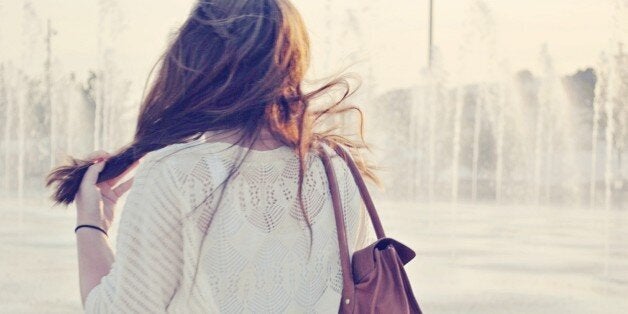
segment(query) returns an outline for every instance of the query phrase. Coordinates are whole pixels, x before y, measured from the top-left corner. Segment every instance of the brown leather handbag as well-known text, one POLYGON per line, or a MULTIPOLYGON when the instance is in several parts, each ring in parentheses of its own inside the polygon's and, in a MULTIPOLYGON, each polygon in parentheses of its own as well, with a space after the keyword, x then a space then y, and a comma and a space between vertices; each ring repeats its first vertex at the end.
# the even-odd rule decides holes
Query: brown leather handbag
POLYGON ((343 281, 343 289, 339 313, 422 313, 418 303, 412 291, 408 278, 403 266, 415 257, 415 252, 403 244, 391 238, 386 237, 373 202, 357 166, 348 153, 341 147, 336 145, 334 149, 337 155, 344 159, 351 171, 369 215, 377 236, 378 240, 363 249, 355 251, 350 260, 346 231, 343 216, 342 204, 335 174, 326 145, 320 145, 318 150, 324 165, 329 183, 335 216, 338 238, 343 281))

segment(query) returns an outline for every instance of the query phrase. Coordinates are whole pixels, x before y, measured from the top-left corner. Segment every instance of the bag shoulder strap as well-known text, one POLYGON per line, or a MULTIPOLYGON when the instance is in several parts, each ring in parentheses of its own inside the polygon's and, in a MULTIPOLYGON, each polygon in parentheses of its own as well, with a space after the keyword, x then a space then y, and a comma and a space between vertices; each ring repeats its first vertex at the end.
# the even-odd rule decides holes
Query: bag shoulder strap
POLYGON ((345 149, 338 145, 333 148, 337 155, 341 157, 347 164, 351 172, 360 194, 371 220, 374 229, 378 240, 385 237, 385 233, 380 219, 376 209, 365 182, 360 172, 358 167, 355 162, 350 155, 345 149))
POLYGON ((354 283, 352 275, 352 268, 349 253, 347 237, 342 208, 336 176, 329 156, 324 147, 318 147, 319 153, 325 169, 326 175, 329 182, 329 188, 331 195, 337 232, 338 241, 339 245, 340 261, 342 272, 343 285, 342 298, 344 300, 349 300, 353 297, 354 291, 354 283))
MULTIPOLYGON (((329 188, 332 200, 338 238, 343 281, 343 299, 348 300, 353 297, 354 282, 352 275, 353 274, 350 259, 346 229, 338 185, 335 172, 326 145, 321 143, 317 148, 326 172, 329 183, 329 188)), ((369 192, 356 164, 347 152, 341 146, 335 145, 334 150, 347 164, 355 181, 370 217, 378 239, 384 238, 385 234, 380 220, 369 192)))

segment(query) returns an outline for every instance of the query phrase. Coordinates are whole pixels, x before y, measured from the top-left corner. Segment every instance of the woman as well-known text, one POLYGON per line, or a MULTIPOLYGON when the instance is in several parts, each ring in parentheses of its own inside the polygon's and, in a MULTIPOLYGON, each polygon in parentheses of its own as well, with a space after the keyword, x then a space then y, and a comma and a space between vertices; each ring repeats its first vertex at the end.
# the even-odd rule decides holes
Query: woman
MULTIPOLYGON (((68 204, 76 200, 80 288, 85 311, 91 313, 154 313, 261 312, 265 313, 336 312, 340 303, 342 284, 334 216, 324 169, 319 158, 314 153, 314 146, 323 143, 348 147, 354 156, 364 146, 331 132, 319 132, 320 118, 347 111, 336 109, 350 94, 346 79, 338 78, 309 93, 302 92, 302 83, 309 61, 309 43, 306 29, 298 12, 288 0, 213 0, 198 2, 163 56, 159 72, 142 104, 134 140, 114 155, 96 151, 86 160, 74 159, 71 164, 57 168, 48 176, 48 185, 56 185, 55 201, 68 204), (120 221, 115 256, 110 246, 107 233, 113 220, 117 199, 130 189, 120 221), (336 87, 344 87, 346 91, 339 101, 326 108, 312 110, 310 101, 336 87), (120 183, 121 179, 139 163, 133 179, 120 183)), ((340 158, 333 158, 339 182, 351 252, 362 247, 364 222, 359 194, 348 169, 340 158)), ((357 158, 363 173, 373 178, 368 168, 357 158)))

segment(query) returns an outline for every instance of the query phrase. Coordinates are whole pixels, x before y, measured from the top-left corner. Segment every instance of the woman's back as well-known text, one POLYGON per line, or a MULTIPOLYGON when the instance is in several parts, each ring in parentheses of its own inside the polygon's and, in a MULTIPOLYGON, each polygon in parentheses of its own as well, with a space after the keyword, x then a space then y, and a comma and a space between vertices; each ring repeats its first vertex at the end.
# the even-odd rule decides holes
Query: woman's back
MULTIPOLYGON (((176 282, 177 287, 169 302, 168 312, 206 312, 210 309, 226 313, 254 312, 259 313, 330 312, 337 311, 340 301, 342 281, 334 216, 324 168, 319 158, 312 154, 306 159, 307 169, 303 185, 303 203, 310 219, 313 236, 311 258, 307 260, 310 243, 310 234, 297 197, 299 163, 297 155, 286 146, 267 151, 251 150, 227 184, 223 184, 233 166, 248 150, 226 143, 210 143, 201 140, 189 143, 172 145, 149 154, 138 169, 135 184, 151 184, 157 179, 163 187, 148 193, 133 193, 135 186, 130 192, 121 221, 121 231, 128 224, 133 225, 134 214, 126 211, 158 210, 164 202, 179 204, 179 214, 155 213, 157 223, 165 225, 171 231, 160 245, 166 252, 154 257, 162 274, 152 274, 170 276, 166 281, 176 282), (158 177, 149 176, 150 167, 163 174, 158 177)), ((363 243, 358 243, 359 223, 363 217, 359 193, 348 169, 340 158, 333 158, 338 178, 351 252, 363 243)), ((118 250, 142 251, 141 243, 132 243, 134 237, 120 235, 120 241, 131 241, 117 245, 118 250)), ((162 281, 156 286, 165 286, 162 281)))

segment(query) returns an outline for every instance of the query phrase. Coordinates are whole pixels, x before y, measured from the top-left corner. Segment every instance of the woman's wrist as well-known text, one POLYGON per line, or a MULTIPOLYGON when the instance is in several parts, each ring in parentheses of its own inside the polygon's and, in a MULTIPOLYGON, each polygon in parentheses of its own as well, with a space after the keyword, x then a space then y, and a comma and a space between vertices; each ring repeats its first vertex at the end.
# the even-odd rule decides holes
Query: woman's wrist
POLYGON ((82 225, 77 225, 77 226, 74 230, 75 234, 84 233, 92 233, 92 235, 103 235, 108 238, 109 237, 107 231, 100 227, 96 225, 88 224, 80 224, 82 225))
POLYGON ((110 223, 102 219, 98 219, 93 217, 83 217, 77 216, 76 226, 85 225, 92 225, 104 230, 105 232, 109 232, 110 223))

